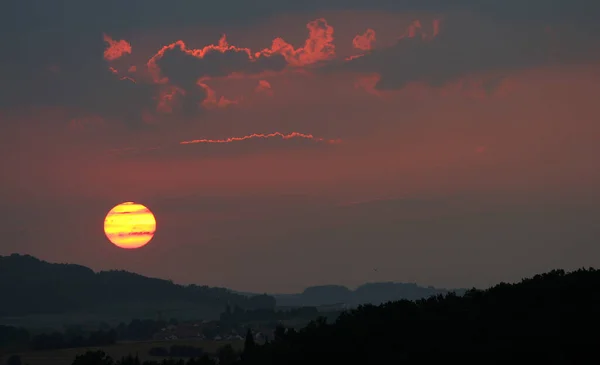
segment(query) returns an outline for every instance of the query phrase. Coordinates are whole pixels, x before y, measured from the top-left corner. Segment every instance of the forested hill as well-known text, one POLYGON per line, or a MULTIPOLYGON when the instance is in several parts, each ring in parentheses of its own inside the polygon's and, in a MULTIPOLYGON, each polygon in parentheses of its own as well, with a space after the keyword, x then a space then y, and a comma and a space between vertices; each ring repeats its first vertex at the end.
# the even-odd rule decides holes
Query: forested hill
POLYGON ((372 364, 436 364, 454 362, 465 364, 590 364, 598 362, 597 346, 600 342, 600 270, 581 270, 570 273, 557 270, 512 284, 501 283, 487 290, 469 290, 462 297, 452 293, 415 301, 396 301, 377 306, 369 305, 344 313, 332 325, 318 320, 300 331, 277 329, 274 342, 248 349, 238 364, 345 364, 349 363, 372 364))
POLYGON ((178 285, 166 280, 151 278, 124 271, 112 271, 96 272, 86 267, 78 265, 49 263, 28 255, 13 254, 9 256, 0 256, 0 292, 3 298, 0 302, 0 316, 17 316, 44 313, 69 313, 77 311, 109 311, 116 313, 126 311, 135 317, 135 308, 152 308, 158 311, 172 305, 188 308, 197 308, 199 313, 218 315, 228 304, 246 309, 275 308, 275 300, 272 296, 262 295, 250 297, 234 293, 227 289, 193 285, 187 286, 178 285))
POLYGON ((349 307, 353 307, 364 304, 379 304, 387 302, 405 299, 410 300, 416 300, 429 297, 433 295, 446 294, 452 291, 459 295, 464 293, 466 289, 458 289, 450 290, 431 287, 425 287, 412 283, 379 282, 363 284, 357 288, 352 290, 344 286, 336 285, 329 285, 309 287, 301 293, 297 294, 274 294, 278 306, 300 307, 303 306, 323 306, 337 304, 343 304, 349 307))

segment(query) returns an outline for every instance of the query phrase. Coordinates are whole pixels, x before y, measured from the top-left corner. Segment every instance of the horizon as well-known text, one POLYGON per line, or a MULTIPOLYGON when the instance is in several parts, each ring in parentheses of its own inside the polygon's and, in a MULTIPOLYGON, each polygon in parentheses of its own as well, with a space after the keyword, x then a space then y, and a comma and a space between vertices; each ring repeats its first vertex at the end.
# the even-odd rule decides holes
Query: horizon
MULTIPOLYGON (((370 282, 365 282, 354 287, 350 287, 335 283, 315 285, 309 285, 302 290, 297 292, 292 292, 286 293, 261 291, 249 292, 228 287, 210 286, 208 287, 220 288, 229 290, 234 293, 245 295, 260 295, 265 294, 274 296, 281 295, 291 295, 302 294, 306 289, 320 287, 342 287, 352 291, 352 292, 361 287, 371 284, 394 284, 415 285, 424 288, 453 291, 456 290, 464 290, 467 288, 461 287, 450 288, 436 287, 424 284, 398 281, 372 281, 370 282)), ((80 264, 71 262, 51 262, 35 256, 15 252, 7 255, 0 255, 0 258, 13 256, 28 257, 38 260, 44 263, 64 265, 73 265, 87 268, 91 270, 96 274, 103 272, 118 271, 141 276, 145 278, 169 281, 176 285, 183 286, 195 285, 200 286, 208 286, 200 283, 180 283, 168 278, 147 276, 139 273, 122 269, 96 270, 80 264)), ((479 289, 488 289, 486 288, 476 288, 479 289)))

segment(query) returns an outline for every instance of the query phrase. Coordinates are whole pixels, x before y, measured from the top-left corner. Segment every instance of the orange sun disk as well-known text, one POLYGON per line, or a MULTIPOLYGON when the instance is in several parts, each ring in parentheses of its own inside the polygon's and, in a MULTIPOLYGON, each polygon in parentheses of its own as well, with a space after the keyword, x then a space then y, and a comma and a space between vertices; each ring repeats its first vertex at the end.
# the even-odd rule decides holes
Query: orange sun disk
POLYGON ((146 245, 153 237, 156 230, 156 221, 152 212, 146 206, 132 202, 125 202, 116 206, 109 211, 104 222, 104 231, 109 241, 120 248, 129 249, 139 248, 146 245))

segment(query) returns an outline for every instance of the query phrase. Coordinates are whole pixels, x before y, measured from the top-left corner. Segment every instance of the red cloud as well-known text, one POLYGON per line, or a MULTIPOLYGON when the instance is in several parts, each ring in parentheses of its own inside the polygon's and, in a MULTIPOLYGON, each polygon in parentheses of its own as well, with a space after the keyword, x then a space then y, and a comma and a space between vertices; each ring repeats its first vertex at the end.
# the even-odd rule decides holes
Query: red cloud
MULTIPOLYGON (((286 134, 280 132, 268 133, 270 134, 255 133, 239 137, 231 137, 224 139, 203 139, 189 140, 178 142, 175 146, 198 144, 221 145, 248 141, 264 141, 278 139, 281 141, 288 141, 293 139, 310 142, 314 144, 320 144, 333 145, 342 143, 342 139, 327 139, 320 137, 316 137, 311 134, 306 134, 297 132, 293 132, 286 134)), ((163 150, 168 153, 172 150, 173 145, 164 145, 157 147, 150 147, 138 148, 134 147, 118 148, 111 149, 107 151, 110 155, 115 155, 134 154, 152 152, 163 150)))
POLYGON ((429 33, 423 28, 420 20, 414 20, 408 27, 404 34, 400 36, 400 39, 407 38, 413 38, 420 34, 422 39, 426 40, 427 39, 431 39, 435 37, 439 34, 440 20, 435 18, 432 22, 431 33, 429 33))
MULTIPOLYGON (((207 82, 213 78, 244 77, 262 77, 270 73, 279 73, 287 67, 300 67, 335 58, 335 47, 333 43, 333 27, 327 24, 326 20, 321 18, 307 23, 309 34, 303 47, 296 48, 281 38, 274 39, 270 48, 254 51, 250 49, 229 44, 224 34, 217 44, 211 44, 198 49, 189 48, 184 41, 180 40, 163 47, 149 59, 146 65, 154 83, 176 87, 176 89, 166 87, 161 93, 157 110, 164 112, 172 112, 174 103, 179 98, 189 99, 194 94, 194 100, 188 100, 186 104, 193 109, 200 105, 206 108, 222 108, 238 103, 242 100, 231 100, 222 96, 218 98, 207 82)), ((267 85, 263 83, 259 85, 259 90, 267 90, 267 85)))
POLYGON ((206 94, 206 98, 202 101, 201 105, 208 109, 221 108, 225 108, 231 105, 237 104, 242 100, 230 100, 223 96, 217 99, 215 91, 206 84, 205 85, 204 80, 199 80, 197 85, 205 90, 206 94))
MULTIPOLYGON (((359 34, 355 36, 352 43, 354 48, 364 51, 368 51, 372 50, 373 43, 376 41, 376 35, 375 31, 369 28, 365 32, 364 34, 359 34)), ((348 61, 359 58, 365 55, 364 53, 350 56, 345 59, 348 61)))
POLYGON ((376 89, 376 84, 380 81, 381 77, 379 74, 375 73, 369 75, 359 76, 355 82, 353 87, 363 89, 367 92, 374 95, 382 96, 382 92, 376 89))
MULTIPOLYGON (((158 63, 165 55, 168 51, 172 51, 178 48, 180 52, 198 59, 204 59, 209 53, 219 53, 224 54, 229 52, 245 54, 249 61, 255 60, 263 55, 259 52, 255 56, 249 48, 238 47, 231 45, 227 42, 226 35, 223 35, 220 39, 218 44, 214 44, 208 45, 200 49, 192 49, 188 48, 184 41, 180 40, 163 47, 147 62, 148 69, 156 83, 165 83, 169 82, 168 77, 161 76, 161 70, 158 63)), ((207 77, 211 75, 203 75, 207 77)))
POLYGON ((304 47, 296 49, 290 44, 281 38, 274 39, 270 50, 266 49, 262 51, 267 54, 274 53, 283 55, 288 63, 293 66, 306 66, 317 62, 329 60, 335 57, 335 46, 333 43, 334 39, 333 35, 334 31, 333 27, 329 25, 324 18, 319 18, 308 23, 306 27, 309 31, 309 36, 305 43, 304 47))
POLYGON ((262 92, 272 95, 272 90, 271 86, 269 82, 265 80, 260 80, 259 79, 258 84, 255 89, 255 92, 259 93, 262 92))
POLYGON ((132 50, 130 43, 125 40, 121 40, 117 41, 114 40, 109 36, 105 34, 103 36, 104 41, 109 44, 108 45, 104 52, 104 58, 108 61, 113 61, 127 54, 131 54, 132 50))
POLYGON ((219 144, 237 142, 253 139, 265 139, 274 138, 278 137, 284 140, 287 140, 297 138, 301 138, 315 141, 316 142, 322 142, 330 144, 337 144, 342 142, 338 139, 335 140, 331 139, 327 140, 320 137, 316 137, 311 134, 305 134, 297 132, 293 132, 288 134, 285 134, 278 132, 267 134, 253 134, 241 137, 232 137, 225 139, 202 139, 183 141, 179 143, 183 145, 188 144, 219 144))
POLYGON ((185 96, 185 90, 175 86, 166 86, 160 90, 158 98, 157 111, 164 113, 169 113, 173 111, 174 106, 177 101, 179 97, 185 96))
POLYGON ((305 66, 318 62, 332 59, 335 55, 335 46, 333 42, 333 27, 327 24, 325 19, 321 18, 312 21, 307 24, 309 35, 303 47, 296 48, 281 38, 274 39, 270 48, 266 48, 256 52, 248 48, 235 46, 228 43, 226 35, 222 36, 217 44, 211 44, 199 49, 188 48, 184 41, 180 40, 163 47, 147 62, 147 67, 156 83, 166 83, 170 81, 168 76, 162 75, 165 71, 161 69, 160 62, 168 53, 176 51, 200 61, 207 61, 208 56, 212 54, 232 54, 232 59, 227 64, 222 57, 209 60, 221 65, 204 65, 205 69, 198 74, 198 78, 205 77, 226 76, 230 74, 250 71, 256 73, 271 69, 277 69, 281 68, 278 64, 266 63, 260 67, 256 63, 269 57, 278 56, 283 57, 286 63, 292 66, 305 66))
POLYGON ((439 19, 435 19, 434 18, 433 23, 432 37, 436 37, 439 33, 440 29, 440 21, 439 19))
POLYGON ((360 50, 367 51, 372 49, 372 45, 376 40, 376 35, 375 31, 371 29, 367 29, 364 34, 360 34, 354 37, 353 42, 353 47, 360 50))

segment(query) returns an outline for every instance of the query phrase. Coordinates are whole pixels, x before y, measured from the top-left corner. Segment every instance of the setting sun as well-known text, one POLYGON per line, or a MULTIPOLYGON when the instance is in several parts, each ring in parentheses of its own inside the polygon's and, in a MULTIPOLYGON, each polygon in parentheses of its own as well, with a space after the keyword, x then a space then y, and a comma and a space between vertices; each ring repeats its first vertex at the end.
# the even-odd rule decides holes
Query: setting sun
POLYGON ((108 239, 115 245, 121 248, 130 249, 140 248, 145 245, 153 238, 156 228, 156 221, 152 212, 146 206, 132 202, 125 202, 116 206, 109 211, 104 222, 104 231, 108 239))

